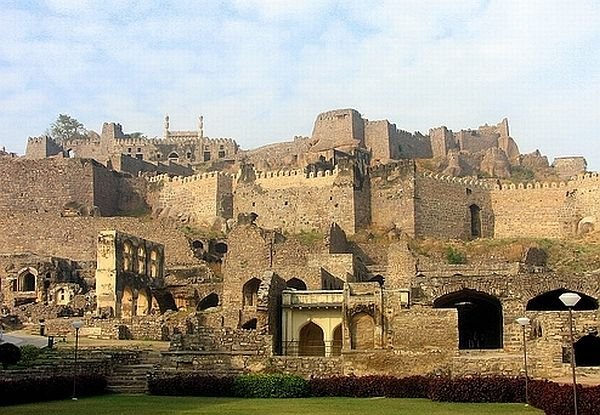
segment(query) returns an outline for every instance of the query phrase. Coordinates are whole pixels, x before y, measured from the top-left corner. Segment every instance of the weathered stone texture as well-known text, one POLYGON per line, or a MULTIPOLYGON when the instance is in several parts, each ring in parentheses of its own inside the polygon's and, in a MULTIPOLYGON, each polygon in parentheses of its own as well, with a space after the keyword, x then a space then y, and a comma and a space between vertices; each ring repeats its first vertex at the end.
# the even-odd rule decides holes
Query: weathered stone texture
POLYGON ((0 215, 0 227, 5 231, 0 233, 0 253, 9 254, 24 252, 43 252, 48 255, 85 261, 94 261, 96 256, 96 239, 99 232, 108 229, 118 229, 165 245, 165 253, 167 266, 182 264, 197 264, 198 260, 193 257, 187 240, 183 234, 158 220, 141 220, 136 218, 118 217, 105 218, 101 217, 61 217, 57 214, 49 213, 37 213, 34 220, 27 214, 4 214, 0 215))

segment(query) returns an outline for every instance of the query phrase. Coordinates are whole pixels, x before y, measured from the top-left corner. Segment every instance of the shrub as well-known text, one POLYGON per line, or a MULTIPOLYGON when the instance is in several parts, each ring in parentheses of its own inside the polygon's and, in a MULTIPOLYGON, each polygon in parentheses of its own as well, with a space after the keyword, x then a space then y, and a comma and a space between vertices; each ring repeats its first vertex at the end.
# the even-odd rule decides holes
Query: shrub
POLYGON ((432 379, 429 385, 428 397, 433 401, 456 402, 524 402, 525 393, 524 384, 524 379, 500 376, 474 376, 472 377, 450 378, 445 377, 432 379))
POLYGON ((188 373, 167 376, 158 374, 151 375, 148 380, 149 392, 154 395, 183 396, 210 396, 214 397, 227 396, 234 396, 233 391, 233 387, 234 377, 223 377, 211 376, 188 373))
MULTIPOLYGON (((0 405, 18 404, 41 401, 65 399, 72 396, 73 388, 73 376, 56 376, 54 377, 26 378, 14 380, 0 380, 0 405)), ((77 396, 88 396, 104 393, 106 386, 106 379, 100 375, 82 375, 77 377, 77 396)))
POLYGON ((446 261, 450 264, 465 264, 467 261, 466 255, 462 252, 452 246, 447 246, 445 249, 445 255, 446 261))
POLYGON ((297 375, 279 374, 250 374, 248 375, 242 375, 235 378, 233 389, 236 396, 247 398, 297 398, 309 396, 309 385, 307 380, 297 375))
POLYGON ((24 345, 20 346, 21 358, 20 362, 26 365, 33 363, 39 356, 42 352, 40 348, 32 345, 24 345))
POLYGON ((319 397, 330 396, 361 397, 373 397, 380 396, 400 398, 423 398, 427 397, 429 385, 429 378, 424 376, 413 376, 404 378, 392 377, 394 376, 371 375, 362 377, 350 376, 336 376, 325 378, 314 378, 309 381, 311 396, 315 396, 319 397))
POLYGON ((0 362, 5 370, 8 366, 16 364, 21 358, 21 349, 17 346, 11 343, 2 343, 0 346, 0 362))

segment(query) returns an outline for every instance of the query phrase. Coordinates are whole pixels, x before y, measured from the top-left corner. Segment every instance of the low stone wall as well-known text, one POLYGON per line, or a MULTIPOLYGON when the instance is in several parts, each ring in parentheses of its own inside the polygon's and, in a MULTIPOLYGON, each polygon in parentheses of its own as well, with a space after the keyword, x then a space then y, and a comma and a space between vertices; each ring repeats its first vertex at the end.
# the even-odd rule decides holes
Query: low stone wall
POLYGON ((304 377, 326 377, 339 375, 343 374, 342 358, 338 357, 298 357, 276 356, 269 359, 269 367, 271 371, 282 373, 300 375, 304 377))

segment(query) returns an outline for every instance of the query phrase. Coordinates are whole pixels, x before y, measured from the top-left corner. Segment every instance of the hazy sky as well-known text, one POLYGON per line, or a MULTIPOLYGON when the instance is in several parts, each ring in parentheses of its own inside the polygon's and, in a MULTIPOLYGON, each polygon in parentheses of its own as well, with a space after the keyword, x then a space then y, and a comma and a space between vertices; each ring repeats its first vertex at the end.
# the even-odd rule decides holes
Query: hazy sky
POLYGON ((97 132, 105 121, 120 122, 126 132, 142 131, 150 136, 161 136, 164 114, 170 114, 172 129, 194 129, 201 113, 205 119, 205 133, 211 137, 233 137, 244 149, 291 138, 295 135, 310 135, 317 113, 336 108, 357 108, 367 119, 388 119, 404 130, 427 132, 429 128, 444 125, 451 129, 472 128, 509 117, 511 132, 523 154, 538 149, 551 158, 562 155, 585 155, 590 170, 600 170, 600 148, 596 131, 600 125, 600 2, 594 1, 374 1, 311 1, 307 0, 231 1, 52 1, 0 0, 0 146, 22 154, 27 136, 40 135, 61 112, 69 114, 97 132))

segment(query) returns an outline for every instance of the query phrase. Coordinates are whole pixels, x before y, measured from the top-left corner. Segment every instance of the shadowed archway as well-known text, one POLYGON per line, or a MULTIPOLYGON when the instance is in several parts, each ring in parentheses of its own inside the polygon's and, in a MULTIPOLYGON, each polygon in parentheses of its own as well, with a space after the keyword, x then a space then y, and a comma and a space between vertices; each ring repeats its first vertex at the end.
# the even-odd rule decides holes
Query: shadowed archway
POLYGON ((458 312, 459 349, 497 349, 503 347, 503 323, 502 306, 499 300, 495 297, 485 293, 468 289, 459 290, 442 296, 434 301, 434 308, 456 308, 458 312))
POLYGON ((578 311, 585 310, 593 310, 598 309, 598 301, 594 298, 580 292, 565 289, 565 287, 540 294, 528 301, 526 308, 527 311, 567 311, 568 309, 559 298, 560 295, 567 292, 576 292, 581 298, 572 310, 578 311))

